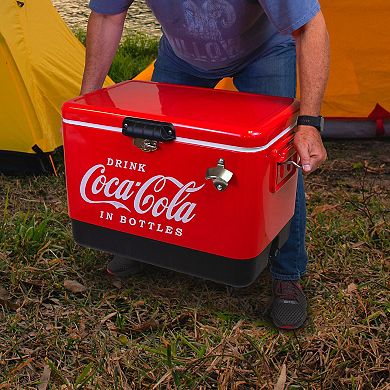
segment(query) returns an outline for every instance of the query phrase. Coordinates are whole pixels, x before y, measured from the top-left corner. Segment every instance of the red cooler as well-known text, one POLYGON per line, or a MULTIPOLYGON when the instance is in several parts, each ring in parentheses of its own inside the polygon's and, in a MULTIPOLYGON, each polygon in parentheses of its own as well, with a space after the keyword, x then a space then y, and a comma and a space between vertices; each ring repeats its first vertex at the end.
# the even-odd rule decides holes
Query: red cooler
POLYGON ((288 237, 289 224, 294 212, 297 173, 294 164, 298 159, 292 143, 294 127, 299 106, 294 99, 139 81, 128 81, 69 101, 63 105, 64 144, 69 211, 75 240, 82 245, 234 286, 245 286, 253 282, 288 237))

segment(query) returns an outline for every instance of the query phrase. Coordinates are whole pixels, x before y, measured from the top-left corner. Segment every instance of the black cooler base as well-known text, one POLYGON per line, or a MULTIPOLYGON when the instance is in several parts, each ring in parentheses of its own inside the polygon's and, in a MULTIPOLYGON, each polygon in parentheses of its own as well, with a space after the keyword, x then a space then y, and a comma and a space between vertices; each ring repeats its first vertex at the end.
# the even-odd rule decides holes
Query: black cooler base
POLYGON ((256 280, 259 275, 266 267, 270 258, 276 255, 279 249, 288 239, 290 226, 290 222, 286 225, 275 239, 266 247, 264 251, 254 258, 243 260, 237 260, 190 249, 140 237, 82 222, 72 219, 73 234, 76 242, 80 245, 131 258, 135 260, 221 283, 236 287, 246 287, 256 280))

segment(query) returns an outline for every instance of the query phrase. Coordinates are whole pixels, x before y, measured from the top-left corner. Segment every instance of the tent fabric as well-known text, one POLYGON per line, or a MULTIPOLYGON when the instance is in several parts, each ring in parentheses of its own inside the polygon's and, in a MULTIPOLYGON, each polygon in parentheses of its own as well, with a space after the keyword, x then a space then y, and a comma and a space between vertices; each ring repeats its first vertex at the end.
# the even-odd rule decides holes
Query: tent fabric
MULTIPOLYGON (((378 104, 384 110, 378 118, 390 117, 390 52, 389 48, 390 38, 389 24, 390 20, 390 9, 388 0, 353 1, 349 0, 334 1, 330 0, 321 0, 321 6, 329 30, 331 45, 331 69, 330 76, 323 105, 324 116, 338 118, 368 118, 378 104)), ((378 119, 374 115, 371 119, 378 119)))
MULTIPOLYGON (((63 102, 79 94, 84 66, 85 49, 70 31, 53 6, 50 0, 1 0, 0 5, 0 85, 2 91, 0 95, 0 152, 35 153, 32 148, 35 144, 43 152, 51 152, 62 144, 62 137, 60 133, 61 119, 61 107, 63 102)), ((107 79, 106 85, 113 83, 107 79)))
MULTIPOLYGON (((322 114, 327 118, 324 136, 329 137, 371 137, 377 135, 390 135, 390 30, 389 26, 390 18, 389 0, 354 1, 350 0, 320 0, 321 7, 325 17, 331 41, 331 64, 329 80, 322 106, 322 114)), ((216 88, 235 90, 231 79, 223 79, 216 88)), ((150 80, 153 69, 151 65, 137 77, 150 80)))
MULTIPOLYGON (((53 151, 63 143, 59 130, 61 121, 60 111, 63 102, 79 94, 84 64, 85 49, 69 30, 49 0, 0 0, 0 83, 2 91, 0 95, 0 151, 34 154, 33 146, 37 145, 44 153, 53 151)), ((354 131, 353 120, 358 119, 363 123, 372 123, 386 135, 390 133, 390 52, 388 48, 390 33, 386 22, 390 20, 390 8, 387 0, 373 0, 369 2, 342 0, 338 2, 322 0, 321 4, 327 23, 331 39, 331 72, 322 110, 326 117, 334 118, 331 136, 361 135, 363 127, 359 127, 359 133, 354 131), (344 131, 338 132, 338 124, 342 124, 344 131)), ((224 79, 217 88, 234 89, 230 79, 224 79)), ((150 80, 152 66, 136 77, 150 80)), ((107 78, 105 86, 113 82, 107 78)), ((372 126, 367 127, 372 135, 372 126)))
MULTIPOLYGON (((378 124, 381 125, 381 120, 375 120, 371 117, 361 118, 350 118, 346 116, 338 118, 327 117, 325 123, 325 130, 321 133, 323 138, 372 138, 378 136, 378 124)), ((151 80, 154 67, 152 63, 133 79, 142 80, 151 80)), ((236 89, 231 78, 224 78, 219 82, 215 88, 236 91, 236 89)), ((389 137, 390 135, 390 120, 384 119, 382 123, 383 127, 383 132, 379 135, 389 137)), ((386 112, 380 111, 384 113, 386 118, 386 112)))

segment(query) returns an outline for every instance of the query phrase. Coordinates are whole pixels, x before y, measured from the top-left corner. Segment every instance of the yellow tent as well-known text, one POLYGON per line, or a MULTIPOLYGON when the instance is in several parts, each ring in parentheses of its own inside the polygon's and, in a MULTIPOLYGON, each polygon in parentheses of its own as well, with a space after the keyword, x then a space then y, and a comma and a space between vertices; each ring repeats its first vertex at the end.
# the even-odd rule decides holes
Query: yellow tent
POLYGON ((389 27, 390 19, 390 7, 389 0, 372 0, 368 1, 344 0, 337 1, 327 0, 321 0, 321 5, 329 31, 331 42, 331 72, 323 106, 323 114, 329 118, 328 134, 336 137, 338 133, 356 136, 390 135, 390 31, 389 27))
MULTIPOLYGON (((62 144, 60 132, 60 109, 63 102, 79 94, 84 62, 84 48, 71 33, 52 5, 50 0, 0 0, 0 173, 13 173, 38 172, 47 167, 47 154, 62 144)), ((388 0, 372 0, 368 3, 349 0, 332 1, 322 0, 321 5, 326 18, 331 38, 332 59, 330 80, 324 101, 323 112, 328 118, 325 136, 347 136, 356 137, 390 133, 390 52, 387 47, 390 39, 388 0)), ((222 81, 218 87, 232 89, 232 82, 228 79, 222 81)), ((136 78, 150 79, 151 66, 136 78)))
MULTIPOLYGON (((327 117, 325 136, 334 137, 366 137, 378 135, 390 135, 390 13, 389 0, 371 0, 367 2, 352 0, 320 0, 322 9, 327 23, 331 41, 331 69, 329 81, 324 100, 322 110, 323 115, 327 117)), ((234 89, 231 79, 223 79, 216 88, 234 89)), ((152 65, 136 78, 149 79, 153 70, 152 65)))
POLYGON ((0 0, 0 169, 1 173, 37 173, 51 167, 47 163, 47 153, 53 151, 63 143, 60 132, 61 116, 61 107, 63 102, 79 94, 84 64, 85 49, 69 30, 49 0, 0 0))

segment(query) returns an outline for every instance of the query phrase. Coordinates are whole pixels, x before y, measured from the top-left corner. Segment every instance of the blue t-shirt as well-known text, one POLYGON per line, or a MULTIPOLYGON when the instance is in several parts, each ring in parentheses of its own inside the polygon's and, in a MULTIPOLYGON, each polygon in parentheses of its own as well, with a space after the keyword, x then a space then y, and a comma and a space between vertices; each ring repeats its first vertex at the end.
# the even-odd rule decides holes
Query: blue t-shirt
MULTIPOLYGON (((241 69, 258 56, 265 55, 276 46, 293 44, 291 33, 311 20, 318 12, 320 8, 318 0, 147 0, 148 5, 162 26, 163 34, 160 49, 167 55, 181 59, 196 69, 209 71, 210 75, 224 71, 231 74, 241 69)), ((90 0, 90 7, 94 12, 105 14, 116 14, 127 10, 134 0, 90 0)))

